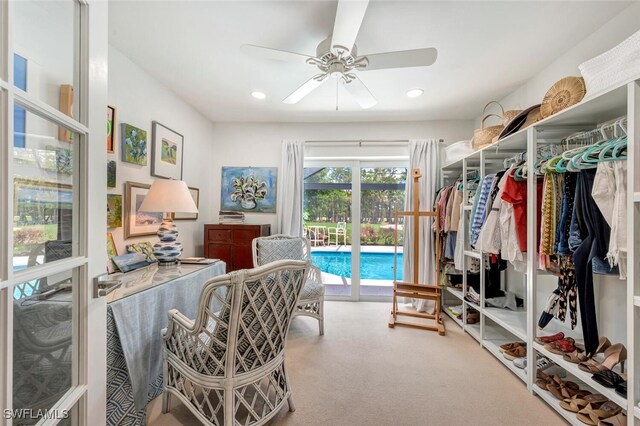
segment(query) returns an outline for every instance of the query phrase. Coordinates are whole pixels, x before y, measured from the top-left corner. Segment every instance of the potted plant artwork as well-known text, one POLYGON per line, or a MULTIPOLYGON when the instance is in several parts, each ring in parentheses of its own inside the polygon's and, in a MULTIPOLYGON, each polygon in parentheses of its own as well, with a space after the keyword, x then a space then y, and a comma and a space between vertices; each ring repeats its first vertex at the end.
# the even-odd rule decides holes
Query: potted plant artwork
POLYGON ((242 176, 241 177, 232 179, 231 183, 233 190, 230 196, 231 200, 235 202, 239 202, 242 207, 247 210, 255 209, 257 205, 257 200, 265 199, 268 193, 266 181, 261 181, 251 176, 246 177, 242 176))

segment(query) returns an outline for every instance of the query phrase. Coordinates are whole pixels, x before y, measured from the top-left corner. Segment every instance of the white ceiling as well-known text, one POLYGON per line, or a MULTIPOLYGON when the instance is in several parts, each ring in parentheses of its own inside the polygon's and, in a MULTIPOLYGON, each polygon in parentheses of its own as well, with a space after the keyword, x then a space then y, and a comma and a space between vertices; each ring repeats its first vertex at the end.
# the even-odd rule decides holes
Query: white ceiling
POLYGON ((316 73, 317 69, 310 65, 277 62, 251 57, 240 51, 240 45, 248 43, 313 55, 317 44, 331 34, 337 1, 235 1, 111 1, 109 8, 109 42, 153 76, 213 121, 347 121, 473 119, 487 100, 502 98, 628 6, 630 2, 449 1, 371 1, 357 39, 358 53, 362 54, 436 46, 440 53, 437 61, 432 67, 369 71, 358 75, 380 102, 370 110, 362 110, 340 86, 338 93, 340 110, 335 112, 336 86, 326 83, 296 105, 281 104, 281 100, 316 73), (406 91, 415 87, 425 89, 424 95, 414 99, 406 98, 406 91), (254 90, 266 92, 267 100, 259 101, 249 95, 254 90))

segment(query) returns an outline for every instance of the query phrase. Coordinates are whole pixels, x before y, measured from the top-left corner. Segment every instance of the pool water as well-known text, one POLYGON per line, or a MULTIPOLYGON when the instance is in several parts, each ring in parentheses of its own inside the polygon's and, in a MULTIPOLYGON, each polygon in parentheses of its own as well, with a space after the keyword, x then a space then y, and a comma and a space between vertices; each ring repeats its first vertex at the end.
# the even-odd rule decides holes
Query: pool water
MULTIPOLYGON (((360 258, 360 279, 393 280, 393 275, 394 253, 361 253, 360 258)), ((324 272, 342 277, 351 278, 351 252, 317 252, 311 252, 312 262, 324 272)), ((402 253, 397 254, 397 264, 398 268, 397 277, 402 278, 402 253)))

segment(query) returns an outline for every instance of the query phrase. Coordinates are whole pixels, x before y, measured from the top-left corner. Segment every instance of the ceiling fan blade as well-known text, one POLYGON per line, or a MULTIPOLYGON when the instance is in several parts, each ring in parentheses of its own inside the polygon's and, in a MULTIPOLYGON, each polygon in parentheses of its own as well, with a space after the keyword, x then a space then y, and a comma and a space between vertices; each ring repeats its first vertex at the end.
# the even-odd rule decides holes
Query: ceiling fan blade
POLYGON ((339 0, 337 7, 336 15, 331 43, 331 51, 337 54, 340 52, 347 53, 351 51, 353 47, 367 8, 369 0, 339 0))
POLYGON ((265 47, 248 44, 244 44, 240 46, 242 51, 250 55, 260 57, 267 59, 288 62, 301 63, 305 63, 312 56, 265 47))
POLYGON ((283 100, 282 102, 286 104, 296 104, 306 96, 321 85, 325 79, 318 79, 314 76, 303 84, 292 93, 283 100))
POLYGON ((364 84, 357 76, 353 75, 354 78, 348 83, 345 79, 341 79, 343 85, 350 94, 363 109, 367 109, 372 107, 376 105, 377 101, 376 99, 364 84))
POLYGON ((438 54, 437 48, 424 48, 402 51, 398 51, 375 54, 365 55, 368 61, 368 65, 364 68, 360 68, 359 71, 363 71, 383 69, 413 67, 430 66, 436 61, 438 54))

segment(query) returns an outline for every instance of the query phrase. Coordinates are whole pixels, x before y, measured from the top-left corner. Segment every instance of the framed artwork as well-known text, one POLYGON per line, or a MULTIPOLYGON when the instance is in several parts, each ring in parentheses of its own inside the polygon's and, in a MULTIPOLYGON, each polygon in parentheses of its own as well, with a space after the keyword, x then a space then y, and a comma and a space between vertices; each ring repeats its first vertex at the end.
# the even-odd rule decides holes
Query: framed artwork
POLYGON ((116 272, 117 268, 112 260, 113 257, 118 256, 117 249, 114 242, 112 233, 107 233, 107 272, 110 273, 116 272))
POLYGON ((139 212, 139 208, 151 185, 132 182, 125 182, 124 219, 124 237, 127 238, 148 235, 155 235, 163 219, 163 213, 147 212, 139 212))
POLYGON ((222 167, 221 210, 246 212, 261 213, 276 213, 277 168, 273 167, 222 167))
POLYGON ((114 160, 109 160, 107 163, 107 187, 110 188, 115 188, 116 186, 116 172, 117 162, 114 160))
POLYGON ((116 108, 112 106, 107 106, 107 153, 115 153, 115 138, 116 112, 116 108))
POLYGON ((118 194, 107 194, 107 228, 115 228, 122 227, 122 195, 118 194))
POLYGON ((152 121, 152 152, 151 175, 154 176, 182 180, 183 152, 183 147, 184 139, 182 135, 155 121, 152 121))
MULTIPOLYGON (((198 213, 172 213, 172 218, 175 220, 198 220, 198 213)), ((188 187, 190 193, 194 201, 197 208, 199 209, 199 189, 192 187, 188 187)))
POLYGON ((148 144, 146 131, 126 123, 122 123, 121 149, 122 153, 122 161, 143 166, 147 165, 147 148, 148 144))

